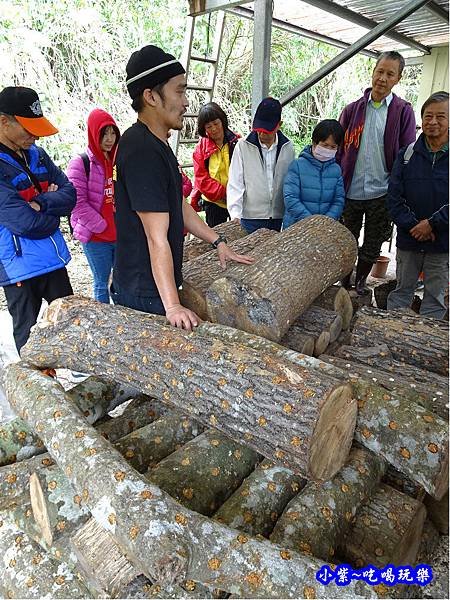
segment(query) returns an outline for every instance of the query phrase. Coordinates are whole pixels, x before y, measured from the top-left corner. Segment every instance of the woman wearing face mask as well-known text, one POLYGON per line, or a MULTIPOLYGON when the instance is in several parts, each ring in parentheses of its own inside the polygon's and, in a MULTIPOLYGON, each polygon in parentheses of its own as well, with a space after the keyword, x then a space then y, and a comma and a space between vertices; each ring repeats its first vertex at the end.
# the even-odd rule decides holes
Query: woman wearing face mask
POLYGON ((87 119, 88 137, 88 146, 85 154, 74 157, 70 162, 67 169, 67 176, 77 190, 77 202, 71 216, 71 224, 73 228, 73 236, 81 242, 94 279, 94 299, 104 303, 110 303, 109 282, 114 260, 116 233, 114 218, 114 194, 113 171, 117 146, 121 134, 112 116, 102 109, 93 109, 87 119))
POLYGON ((312 144, 304 148, 299 157, 290 164, 283 186, 285 209, 283 224, 283 229, 302 219, 315 214, 322 214, 338 220, 344 208, 345 194, 341 169, 335 160, 335 155, 344 137, 344 132, 339 122, 330 118, 319 123, 315 128, 312 135, 312 144))

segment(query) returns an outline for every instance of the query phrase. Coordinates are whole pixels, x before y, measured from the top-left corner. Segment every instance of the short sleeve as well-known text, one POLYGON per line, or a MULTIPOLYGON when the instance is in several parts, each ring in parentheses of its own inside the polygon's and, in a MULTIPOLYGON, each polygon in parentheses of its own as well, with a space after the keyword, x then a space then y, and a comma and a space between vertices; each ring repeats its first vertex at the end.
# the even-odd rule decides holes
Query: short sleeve
POLYGON ((167 161, 158 148, 147 145, 146 147, 136 146, 124 156, 118 170, 118 175, 127 193, 131 209, 137 212, 169 212, 169 189, 171 181, 171 172, 167 161))

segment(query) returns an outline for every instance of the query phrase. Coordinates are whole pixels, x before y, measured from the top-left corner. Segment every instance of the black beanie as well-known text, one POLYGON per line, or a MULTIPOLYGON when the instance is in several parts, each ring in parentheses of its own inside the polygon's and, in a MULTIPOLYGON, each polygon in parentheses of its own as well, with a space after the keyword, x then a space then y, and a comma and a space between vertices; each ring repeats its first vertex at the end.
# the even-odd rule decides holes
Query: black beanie
POLYGON ((185 73, 185 69, 177 59, 172 55, 153 45, 147 45, 132 54, 126 66, 127 79, 126 84, 130 96, 133 100, 146 89, 151 89, 160 83, 164 82, 173 77, 185 73))

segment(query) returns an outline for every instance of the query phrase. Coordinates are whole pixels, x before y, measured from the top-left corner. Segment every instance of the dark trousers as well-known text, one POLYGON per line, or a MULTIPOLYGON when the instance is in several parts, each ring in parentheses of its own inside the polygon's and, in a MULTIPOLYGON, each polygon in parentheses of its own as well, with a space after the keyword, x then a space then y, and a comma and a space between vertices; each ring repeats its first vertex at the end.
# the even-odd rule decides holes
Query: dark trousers
POLYGON ((8 309, 13 321, 13 333, 16 347, 19 353, 21 349, 27 341, 29 336, 31 327, 36 323, 43 299, 49 303, 58 298, 68 296, 73 294, 73 292, 66 268, 63 268, 16 283, 4 286, 4 290, 7 302, 8 309))
POLYGON ((117 284, 112 283, 110 290, 110 294, 114 304, 123 306, 137 310, 142 312, 161 315, 165 315, 165 311, 164 306, 159 295, 157 296, 149 297, 137 296, 124 291, 118 288, 117 284))
POLYGON ((226 208, 222 208, 216 204, 206 201, 205 202, 205 208, 206 222, 209 227, 214 227, 229 220, 230 216, 226 208))
POLYGON ((342 216, 342 220, 344 224, 350 231, 358 242, 364 217, 364 236, 363 243, 358 252, 359 258, 364 261, 375 263, 380 254, 382 244, 389 239, 392 233, 392 223, 386 205, 386 196, 368 200, 358 200, 346 199, 344 210, 342 216))
POLYGON ((241 225, 248 233, 252 233, 257 230, 263 228, 277 231, 281 231, 282 219, 274 219, 241 219, 241 225))

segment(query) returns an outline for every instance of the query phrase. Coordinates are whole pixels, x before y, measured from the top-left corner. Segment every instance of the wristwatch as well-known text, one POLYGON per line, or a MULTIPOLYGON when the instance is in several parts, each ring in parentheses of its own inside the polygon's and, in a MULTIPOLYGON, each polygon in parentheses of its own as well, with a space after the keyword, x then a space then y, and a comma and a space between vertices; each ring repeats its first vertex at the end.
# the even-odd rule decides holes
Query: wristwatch
POLYGON ((217 239, 213 242, 212 241, 211 246, 215 249, 217 249, 219 244, 223 242, 227 244, 227 240, 224 236, 220 235, 219 235, 217 239))

